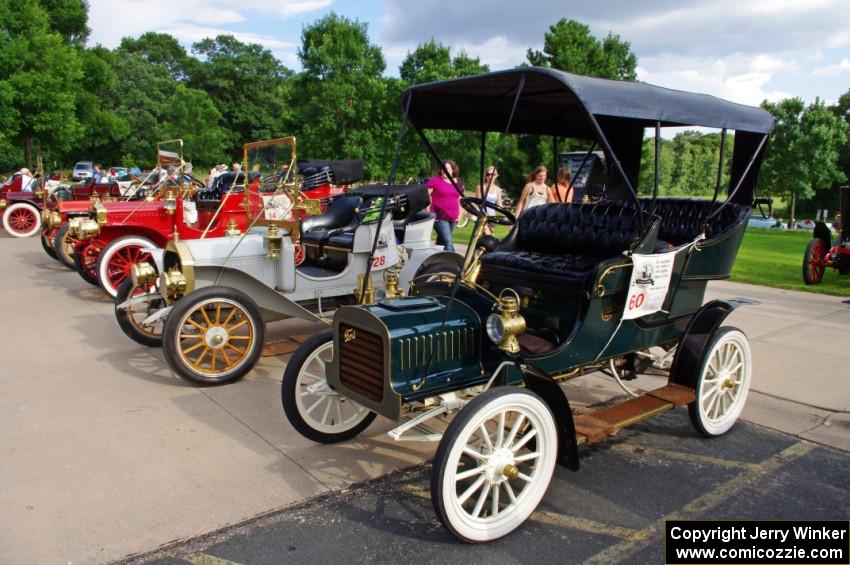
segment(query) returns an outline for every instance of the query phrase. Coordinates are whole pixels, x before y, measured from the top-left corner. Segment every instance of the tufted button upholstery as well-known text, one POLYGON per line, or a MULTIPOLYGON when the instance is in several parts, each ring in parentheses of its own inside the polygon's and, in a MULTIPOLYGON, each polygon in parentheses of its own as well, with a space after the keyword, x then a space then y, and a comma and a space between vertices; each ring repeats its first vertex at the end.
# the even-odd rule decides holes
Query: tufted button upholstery
MULTIPOLYGON (((658 198, 654 214, 662 218, 658 238, 676 246, 691 242, 701 233, 706 219, 713 212, 721 207, 721 203, 712 203, 708 200, 685 198, 658 198)), ((741 222, 746 221, 750 211, 748 207, 728 202, 720 211, 719 215, 714 217, 706 227, 706 237, 710 239, 720 235, 741 222)), ((642 204, 648 207, 649 199, 642 199, 642 204)))
POLYGON ((596 204, 576 204, 570 205, 552 204, 534 207, 521 215, 512 233, 502 245, 482 256, 482 278, 507 282, 518 280, 534 280, 537 286, 544 285, 558 291, 573 293, 583 290, 595 268, 602 260, 619 255, 635 242, 639 234, 639 211, 621 203, 601 202, 596 204))

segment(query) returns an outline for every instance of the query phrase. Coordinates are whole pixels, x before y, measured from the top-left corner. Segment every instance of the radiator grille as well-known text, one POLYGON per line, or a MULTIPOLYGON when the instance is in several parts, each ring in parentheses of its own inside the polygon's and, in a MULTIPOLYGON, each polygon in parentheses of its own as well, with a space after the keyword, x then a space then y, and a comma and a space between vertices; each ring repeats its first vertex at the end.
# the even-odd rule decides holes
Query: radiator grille
POLYGON ((345 387, 377 403, 382 402, 384 386, 384 360, 383 343, 380 337, 370 332, 341 323, 339 327, 340 359, 340 383, 345 387))

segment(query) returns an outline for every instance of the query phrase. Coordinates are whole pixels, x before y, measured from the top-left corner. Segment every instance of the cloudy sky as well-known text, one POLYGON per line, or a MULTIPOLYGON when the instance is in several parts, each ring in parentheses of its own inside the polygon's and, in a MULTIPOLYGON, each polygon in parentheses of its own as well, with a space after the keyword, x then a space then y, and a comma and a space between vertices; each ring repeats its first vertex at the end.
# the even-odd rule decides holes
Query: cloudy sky
POLYGON ((381 46, 387 61, 387 73, 395 75, 406 53, 431 38, 480 58, 494 70, 512 67, 524 61, 527 48, 540 49, 548 27, 563 16, 587 24, 600 39, 610 31, 629 42, 638 59, 638 79, 657 85, 712 94, 748 105, 797 95, 810 103, 817 97, 831 104, 850 89, 850 4, 845 0, 582 0, 451 0, 240 0, 90 0, 91 42, 114 48, 123 36, 137 36, 146 31, 168 32, 187 46, 199 39, 225 33, 266 46, 289 67, 298 69, 297 51, 303 26, 332 11, 368 23, 371 41, 381 46))

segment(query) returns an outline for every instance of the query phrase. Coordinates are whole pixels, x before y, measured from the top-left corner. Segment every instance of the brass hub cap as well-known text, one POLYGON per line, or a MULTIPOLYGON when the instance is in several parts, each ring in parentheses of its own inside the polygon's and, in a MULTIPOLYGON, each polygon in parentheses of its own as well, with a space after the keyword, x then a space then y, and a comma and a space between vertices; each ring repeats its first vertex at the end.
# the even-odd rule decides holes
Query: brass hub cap
POLYGON ((511 478, 517 478, 519 472, 515 464, 513 453, 510 449, 501 448, 495 451, 491 454, 488 461, 485 475, 488 481, 492 485, 497 485, 511 478), (510 475, 517 475, 513 477, 510 475))

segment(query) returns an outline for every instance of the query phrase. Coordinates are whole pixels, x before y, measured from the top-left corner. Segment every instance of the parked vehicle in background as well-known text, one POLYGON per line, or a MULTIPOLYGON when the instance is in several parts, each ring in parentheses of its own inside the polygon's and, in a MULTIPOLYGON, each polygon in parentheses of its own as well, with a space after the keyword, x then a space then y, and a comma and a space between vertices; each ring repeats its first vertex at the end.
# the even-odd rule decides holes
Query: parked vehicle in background
POLYGON ((0 186, 0 216, 4 230, 14 237, 28 237, 37 234, 43 224, 43 214, 49 200, 64 190, 58 179, 58 175, 53 175, 49 180, 45 175, 40 154, 37 158, 37 167, 34 173, 15 173, 0 186))
POLYGON ((771 216, 769 217, 763 217, 751 216, 748 221, 748 227, 753 228, 765 229, 772 228, 781 228, 781 221, 771 216))
POLYGON ((80 161, 76 163, 72 172, 72 181, 80 181, 92 177, 94 172, 93 161, 80 161))
POLYGON ((802 268, 802 274, 805 284, 810 285, 817 284, 822 281, 826 268, 836 268, 841 276, 850 273, 850 186, 842 186, 838 188, 839 196, 839 212, 832 226, 828 226, 825 221, 816 221, 813 230, 813 238, 808 244, 804 253, 802 268), (838 231, 834 244, 832 243, 833 228, 838 231))

